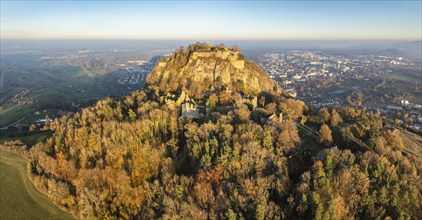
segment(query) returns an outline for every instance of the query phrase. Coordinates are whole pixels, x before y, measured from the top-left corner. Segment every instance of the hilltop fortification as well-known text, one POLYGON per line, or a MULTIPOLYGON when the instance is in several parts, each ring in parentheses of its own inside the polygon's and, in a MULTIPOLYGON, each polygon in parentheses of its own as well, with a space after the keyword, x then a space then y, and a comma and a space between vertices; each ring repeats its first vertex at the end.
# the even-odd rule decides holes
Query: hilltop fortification
POLYGON ((213 88, 225 87, 229 89, 243 92, 247 94, 258 94, 262 92, 273 93, 280 93, 281 89, 273 80, 254 63, 245 59, 243 54, 241 54, 238 48, 228 48, 224 46, 214 46, 210 44, 200 43, 190 45, 186 50, 182 47, 177 50, 170 56, 162 58, 156 65, 147 78, 147 82, 150 87, 166 92, 175 91, 179 89, 183 89, 190 95, 194 96, 213 88))

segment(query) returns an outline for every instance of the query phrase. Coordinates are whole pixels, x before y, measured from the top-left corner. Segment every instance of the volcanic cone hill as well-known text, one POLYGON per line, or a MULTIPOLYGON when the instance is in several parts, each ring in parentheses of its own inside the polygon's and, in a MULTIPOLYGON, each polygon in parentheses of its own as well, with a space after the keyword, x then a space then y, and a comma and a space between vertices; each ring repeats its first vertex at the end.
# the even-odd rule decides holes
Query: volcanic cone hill
POLYGON ((420 155, 411 153, 420 146, 420 135, 415 140, 370 110, 347 107, 313 109, 306 106, 304 102, 282 94, 281 88, 253 63, 245 60, 238 50, 204 44, 194 44, 158 62, 148 78, 148 87, 119 98, 110 97, 99 101, 93 106, 64 116, 44 125, 43 130, 52 130, 52 137, 29 148, 19 141, 0 143, 0 149, 20 154, 27 159, 27 174, 34 186, 46 195, 52 202, 78 219, 308 219, 421 219, 421 177, 422 169, 420 155))

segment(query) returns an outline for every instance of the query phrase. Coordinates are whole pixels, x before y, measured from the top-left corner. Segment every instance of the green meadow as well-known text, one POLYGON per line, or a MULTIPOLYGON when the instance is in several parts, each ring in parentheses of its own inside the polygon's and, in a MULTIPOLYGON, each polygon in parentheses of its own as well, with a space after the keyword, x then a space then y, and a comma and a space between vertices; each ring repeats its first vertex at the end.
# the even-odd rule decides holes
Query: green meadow
POLYGON ((52 203, 34 187, 30 180, 28 179, 26 171, 27 168, 25 159, 17 155, 8 152, 0 151, 0 219, 72 219, 72 217, 67 214, 52 203))

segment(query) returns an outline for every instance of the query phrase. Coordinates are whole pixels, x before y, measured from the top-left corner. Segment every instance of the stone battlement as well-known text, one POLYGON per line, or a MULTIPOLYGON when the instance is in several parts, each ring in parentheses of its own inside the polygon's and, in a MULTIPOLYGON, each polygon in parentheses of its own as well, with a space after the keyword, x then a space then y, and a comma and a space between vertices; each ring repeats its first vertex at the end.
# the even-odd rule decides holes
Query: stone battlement
POLYGON ((239 52, 230 50, 226 48, 217 48, 216 50, 202 51, 193 51, 189 57, 189 62, 191 63, 195 60, 199 59, 214 58, 230 61, 235 68, 239 69, 243 69, 244 67, 244 61, 242 57, 239 52))

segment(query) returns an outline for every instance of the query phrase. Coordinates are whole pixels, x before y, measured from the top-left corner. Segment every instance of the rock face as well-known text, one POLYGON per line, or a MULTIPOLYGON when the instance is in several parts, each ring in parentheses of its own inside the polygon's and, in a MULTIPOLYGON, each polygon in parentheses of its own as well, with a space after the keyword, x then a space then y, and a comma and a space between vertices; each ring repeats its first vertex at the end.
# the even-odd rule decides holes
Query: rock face
POLYGON ((166 92, 171 92, 179 89, 183 89, 191 96, 195 96, 211 88, 227 87, 232 90, 239 90, 247 94, 258 94, 262 92, 273 93, 281 93, 281 88, 273 80, 254 63, 244 59, 244 56, 235 48, 230 49, 224 46, 213 46, 210 44, 192 44, 187 49, 181 48, 173 53, 170 57, 160 60, 156 65, 147 78, 147 84, 151 87, 166 92))

